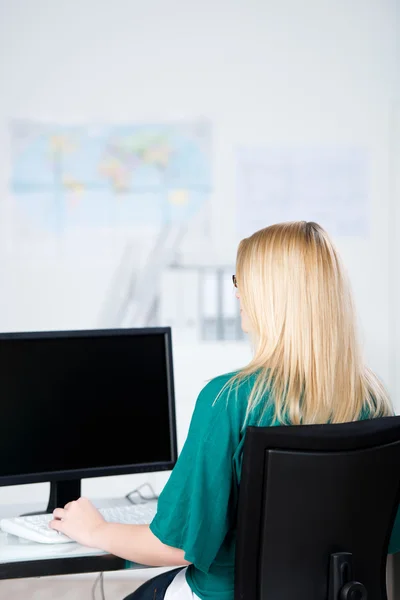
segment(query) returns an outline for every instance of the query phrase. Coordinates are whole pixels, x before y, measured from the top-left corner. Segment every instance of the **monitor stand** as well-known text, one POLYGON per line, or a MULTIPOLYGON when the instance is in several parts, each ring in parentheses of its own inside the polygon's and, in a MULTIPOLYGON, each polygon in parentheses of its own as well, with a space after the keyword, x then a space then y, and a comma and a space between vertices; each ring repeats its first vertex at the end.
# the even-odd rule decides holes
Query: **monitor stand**
POLYGON ((75 480, 59 481, 54 481, 50 482, 50 491, 48 504, 46 510, 32 513, 26 513, 21 516, 26 516, 51 513, 53 512, 55 508, 63 508, 69 501, 76 500, 81 496, 81 479, 73 479, 75 480))

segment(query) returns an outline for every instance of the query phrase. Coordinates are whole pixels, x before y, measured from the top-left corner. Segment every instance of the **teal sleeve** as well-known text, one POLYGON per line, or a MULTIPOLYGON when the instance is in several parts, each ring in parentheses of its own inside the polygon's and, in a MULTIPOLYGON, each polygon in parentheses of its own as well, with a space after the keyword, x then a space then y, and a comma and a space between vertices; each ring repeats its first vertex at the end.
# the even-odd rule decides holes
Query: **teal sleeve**
POLYGON ((217 394, 222 386, 218 379, 210 382, 202 391, 197 400, 186 441, 171 475, 158 500, 157 514, 150 525, 150 529, 158 539, 167 545, 184 550, 186 560, 192 563, 200 570, 206 573, 217 554, 231 525, 229 505, 233 478, 232 461, 235 443, 226 404, 226 398, 222 396, 212 406, 217 394))
POLYGON ((389 549, 387 553, 392 554, 396 553, 400 551, 400 506, 395 520, 395 521, 389 545, 389 549))

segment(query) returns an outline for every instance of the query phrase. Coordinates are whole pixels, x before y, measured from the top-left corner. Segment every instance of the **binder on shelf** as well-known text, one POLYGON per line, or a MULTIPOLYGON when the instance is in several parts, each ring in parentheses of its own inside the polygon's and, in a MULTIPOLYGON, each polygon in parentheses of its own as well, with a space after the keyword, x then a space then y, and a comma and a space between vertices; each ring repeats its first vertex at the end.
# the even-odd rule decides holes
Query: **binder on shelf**
POLYGON ((233 340, 237 339, 237 321, 240 314, 238 305, 238 301, 235 295, 236 290, 235 289, 232 282, 232 273, 227 270, 221 271, 222 283, 222 303, 223 325, 223 340, 233 340))
POLYGON ((218 274, 215 269, 205 269, 202 273, 201 279, 202 299, 201 305, 202 313, 202 338, 205 340, 218 340, 218 288, 218 274))

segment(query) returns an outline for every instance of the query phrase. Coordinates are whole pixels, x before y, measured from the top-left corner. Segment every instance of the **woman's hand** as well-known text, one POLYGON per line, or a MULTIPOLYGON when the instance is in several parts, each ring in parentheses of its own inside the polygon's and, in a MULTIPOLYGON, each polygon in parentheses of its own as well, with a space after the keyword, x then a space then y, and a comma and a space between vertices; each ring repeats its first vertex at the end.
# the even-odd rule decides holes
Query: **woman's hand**
POLYGON ((58 508, 53 511, 54 519, 50 523, 50 527, 62 533, 83 545, 103 550, 109 553, 127 560, 145 565, 156 566, 173 566, 190 564, 184 557, 184 550, 165 545, 151 532, 149 525, 109 523, 104 520, 102 516, 89 500, 85 498, 68 503, 64 508, 58 508))
POLYGON ((50 523, 50 527, 64 534, 73 540, 83 545, 91 547, 97 547, 96 540, 100 531, 107 527, 107 523, 99 512, 88 499, 82 497, 75 501, 70 502, 63 508, 56 508, 53 513, 54 519, 50 523))

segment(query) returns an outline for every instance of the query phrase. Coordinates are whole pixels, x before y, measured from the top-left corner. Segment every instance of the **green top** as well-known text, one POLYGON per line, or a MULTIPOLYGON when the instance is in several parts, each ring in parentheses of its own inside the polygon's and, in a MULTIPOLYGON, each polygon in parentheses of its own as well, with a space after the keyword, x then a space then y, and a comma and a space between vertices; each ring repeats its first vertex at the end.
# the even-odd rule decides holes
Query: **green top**
MULTIPOLYGON (((157 538, 167 545, 184 550, 186 560, 192 563, 188 568, 186 574, 187 581, 193 592, 203 600, 233 600, 234 594, 235 531, 237 502, 243 452, 244 434, 242 430, 252 381, 252 377, 239 386, 238 393, 232 393, 227 404, 227 391, 223 392, 214 405, 214 400, 226 382, 232 377, 232 373, 212 379, 203 389, 197 400, 186 441, 170 477, 159 498, 157 513, 150 525, 151 530, 157 538)), ((255 410, 249 419, 248 425, 272 426, 273 417, 273 404, 267 400, 267 407, 259 422, 264 403, 255 410)), ((400 516, 398 515, 389 550, 391 554, 400 550, 400 516)))

